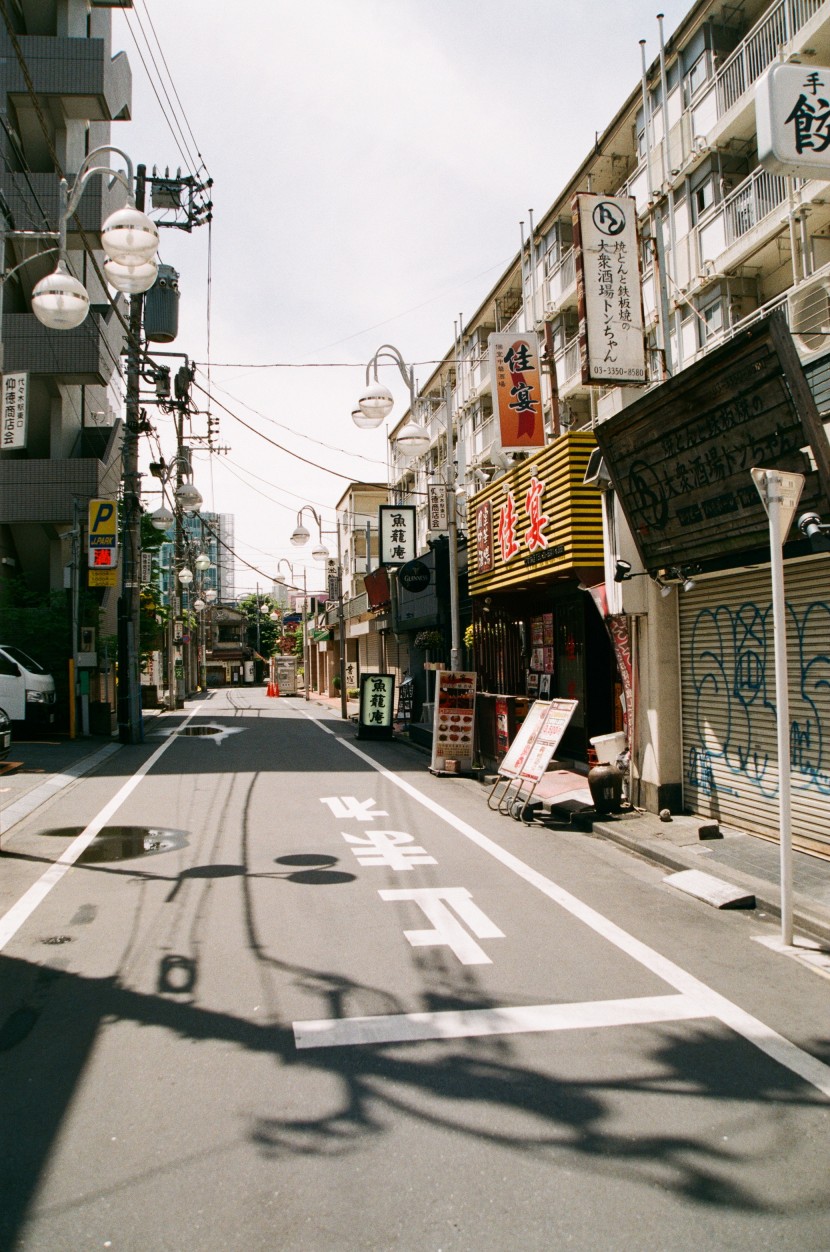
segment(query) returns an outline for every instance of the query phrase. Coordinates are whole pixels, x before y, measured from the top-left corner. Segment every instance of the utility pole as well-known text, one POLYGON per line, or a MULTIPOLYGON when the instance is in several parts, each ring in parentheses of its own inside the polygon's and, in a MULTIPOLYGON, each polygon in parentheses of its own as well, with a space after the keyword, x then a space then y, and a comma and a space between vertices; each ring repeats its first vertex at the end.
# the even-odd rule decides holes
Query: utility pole
MULTIPOLYGON (((138 443, 140 427, 140 399, 139 395, 143 294, 131 294, 130 300, 123 458, 122 589, 118 604, 118 669, 117 708, 119 741, 126 744, 143 743, 144 735, 140 696, 139 665, 141 527, 140 478, 138 470, 138 443)), ((137 208, 144 211, 146 167, 139 164, 136 168, 135 202, 137 208)))

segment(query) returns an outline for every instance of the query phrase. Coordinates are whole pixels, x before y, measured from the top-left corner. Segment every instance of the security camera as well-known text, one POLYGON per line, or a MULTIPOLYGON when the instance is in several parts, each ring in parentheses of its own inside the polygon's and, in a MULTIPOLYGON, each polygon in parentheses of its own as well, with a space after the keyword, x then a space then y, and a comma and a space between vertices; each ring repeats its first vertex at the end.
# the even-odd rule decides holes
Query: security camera
POLYGON ((830 524, 821 522, 819 515, 815 513, 805 513, 798 520, 797 525, 799 530, 809 541, 813 552, 823 552, 830 551, 830 524))
POLYGON ((819 515, 814 513, 806 513, 799 518, 797 524, 799 529, 805 537, 811 540, 822 535, 823 529, 819 515))

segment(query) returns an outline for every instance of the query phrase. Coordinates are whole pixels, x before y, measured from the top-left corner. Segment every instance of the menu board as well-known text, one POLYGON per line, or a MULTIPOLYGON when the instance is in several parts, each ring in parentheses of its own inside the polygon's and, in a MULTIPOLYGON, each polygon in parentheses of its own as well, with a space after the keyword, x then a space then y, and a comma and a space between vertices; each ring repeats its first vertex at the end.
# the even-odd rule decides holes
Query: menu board
POLYGON ((432 763, 431 769, 445 772, 447 761, 459 762, 452 770, 471 770, 474 753, 474 744, 476 673, 445 670, 436 673, 436 686, 433 731, 432 763))
POLYGON ((524 781, 537 783, 546 770, 560 741, 577 705, 577 701, 558 699, 549 701, 537 701, 532 705, 507 754, 499 766, 499 775, 510 778, 520 778, 524 781))

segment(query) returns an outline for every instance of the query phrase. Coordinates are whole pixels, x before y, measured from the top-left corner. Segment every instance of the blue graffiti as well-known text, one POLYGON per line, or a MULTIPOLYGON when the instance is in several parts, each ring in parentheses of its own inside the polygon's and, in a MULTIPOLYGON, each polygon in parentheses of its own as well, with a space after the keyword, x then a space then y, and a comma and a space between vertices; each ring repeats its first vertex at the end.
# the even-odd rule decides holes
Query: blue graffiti
MULTIPOLYGON (((778 790, 778 773, 774 750, 776 739, 776 714, 772 606, 746 602, 736 609, 726 605, 699 611, 692 629, 691 674, 694 704, 691 713, 697 739, 688 748, 687 782, 709 796, 718 789, 736 794, 731 788, 718 787, 716 772, 723 778, 724 770, 765 797, 774 798, 778 790)), ((830 793, 830 603, 815 600, 798 615, 791 604, 786 604, 790 685, 790 758, 793 790, 830 793)))

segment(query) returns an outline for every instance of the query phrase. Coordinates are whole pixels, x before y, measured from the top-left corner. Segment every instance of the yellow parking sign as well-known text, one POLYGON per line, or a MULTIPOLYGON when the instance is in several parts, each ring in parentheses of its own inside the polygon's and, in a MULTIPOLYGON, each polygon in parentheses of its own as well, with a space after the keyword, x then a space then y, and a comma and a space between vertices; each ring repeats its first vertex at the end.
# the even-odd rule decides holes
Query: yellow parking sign
POLYGON ((89 502, 88 521, 88 562, 90 569, 116 569, 118 562, 118 518, 116 501, 112 499, 94 499, 89 502))

